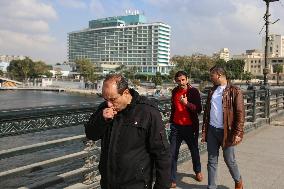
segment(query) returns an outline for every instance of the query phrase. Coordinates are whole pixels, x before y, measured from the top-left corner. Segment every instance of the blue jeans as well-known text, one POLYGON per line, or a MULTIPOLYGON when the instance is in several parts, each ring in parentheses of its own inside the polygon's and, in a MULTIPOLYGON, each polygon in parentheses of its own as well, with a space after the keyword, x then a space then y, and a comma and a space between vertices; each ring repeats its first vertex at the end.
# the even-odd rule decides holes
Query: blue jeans
MULTIPOLYGON (((218 160, 219 154, 219 150, 221 146, 223 141, 224 133, 223 129, 219 129, 212 126, 209 126, 208 130, 207 141, 208 161, 207 169, 208 171, 208 189, 216 189, 217 187, 216 182, 217 176, 218 160)), ((234 146, 230 146, 230 147, 223 148, 223 154, 224 160, 234 181, 236 182, 240 181, 241 177, 238 168, 235 157, 234 146)))
POLYGON ((198 146, 198 136, 194 132, 193 126, 181 126, 173 124, 171 124, 171 130, 169 140, 170 138, 171 153, 172 157, 171 172, 171 178, 172 182, 176 182, 177 168, 177 163, 179 152, 179 150, 183 140, 185 141, 188 146, 189 149, 191 154, 193 167, 194 172, 197 173, 201 172, 201 168, 200 157, 198 146))

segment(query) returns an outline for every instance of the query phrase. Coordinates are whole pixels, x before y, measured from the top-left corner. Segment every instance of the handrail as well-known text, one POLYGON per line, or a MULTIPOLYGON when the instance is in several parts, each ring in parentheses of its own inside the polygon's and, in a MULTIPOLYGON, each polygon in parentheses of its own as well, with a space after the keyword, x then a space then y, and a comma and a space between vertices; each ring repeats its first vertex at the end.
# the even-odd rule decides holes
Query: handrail
POLYGON ((13 148, 12 149, 2 150, 0 152, 0 160, 6 158, 8 158, 21 155, 23 154, 35 152, 41 150, 43 150, 55 147, 55 146, 64 145, 65 145, 79 141, 83 141, 84 138, 85 140, 85 135, 79 135, 77 136, 69 137, 61 139, 49 141, 47 142, 39 143, 31 145, 13 148))

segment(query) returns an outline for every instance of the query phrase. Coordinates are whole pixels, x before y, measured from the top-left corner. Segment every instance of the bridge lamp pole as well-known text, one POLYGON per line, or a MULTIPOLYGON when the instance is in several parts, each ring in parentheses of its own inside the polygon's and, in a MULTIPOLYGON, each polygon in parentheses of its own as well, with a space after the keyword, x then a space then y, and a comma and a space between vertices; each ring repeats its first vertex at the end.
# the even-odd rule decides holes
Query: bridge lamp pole
MULTIPOLYGON (((265 34, 266 32, 265 39, 265 66, 263 70, 264 80, 264 86, 267 86, 268 84, 268 77, 269 71, 267 57, 268 59, 268 48, 269 32, 269 23, 270 25, 269 18, 270 14, 269 13, 269 3, 271 2, 280 1, 278 0, 262 0, 265 1, 266 5, 266 12, 264 16, 265 23, 266 29, 265 34)), ((274 22, 274 23, 278 21, 278 20, 274 22)))

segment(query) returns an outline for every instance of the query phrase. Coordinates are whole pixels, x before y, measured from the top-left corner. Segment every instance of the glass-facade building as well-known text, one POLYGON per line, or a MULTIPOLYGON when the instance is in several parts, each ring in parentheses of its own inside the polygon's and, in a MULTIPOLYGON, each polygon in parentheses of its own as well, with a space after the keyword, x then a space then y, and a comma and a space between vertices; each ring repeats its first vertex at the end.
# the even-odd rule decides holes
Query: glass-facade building
POLYGON ((146 23, 145 15, 139 14, 132 15, 111 17, 89 21, 89 28, 78 31, 70 32, 68 35, 68 58, 70 63, 74 63, 78 59, 88 59, 97 66, 100 67, 115 65, 124 65, 128 67, 136 67, 139 73, 150 74, 154 74, 157 72, 164 74, 168 74, 171 67, 169 63, 170 55, 170 26, 166 24, 158 22, 154 23, 146 23))

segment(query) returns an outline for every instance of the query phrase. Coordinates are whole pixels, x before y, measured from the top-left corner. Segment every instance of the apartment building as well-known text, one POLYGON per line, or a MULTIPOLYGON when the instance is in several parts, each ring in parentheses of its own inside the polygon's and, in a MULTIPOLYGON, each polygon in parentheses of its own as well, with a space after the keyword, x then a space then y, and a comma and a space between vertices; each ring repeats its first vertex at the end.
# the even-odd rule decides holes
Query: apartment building
POLYGON ((21 60, 25 59, 25 56, 11 55, 0 55, 0 62, 8 62, 8 63, 12 61, 13 60, 21 60))
POLYGON ((244 71, 249 72, 255 76, 262 76, 263 74, 263 69, 265 65, 264 64, 264 53, 259 50, 255 49, 251 49, 253 50, 246 50, 246 52, 240 55, 234 55, 233 54, 232 59, 237 59, 244 60, 245 64, 244 69, 244 71))
POLYGON ((219 52, 213 53, 213 58, 216 58, 225 60, 226 62, 230 60, 230 53, 228 48, 221 48, 219 52))
MULTIPOLYGON (((268 49, 268 57, 284 57, 284 36, 282 35, 276 34, 272 34, 268 36, 268 45, 267 43, 268 49)), ((265 52, 265 38, 264 36, 262 40, 263 52, 265 52)))

